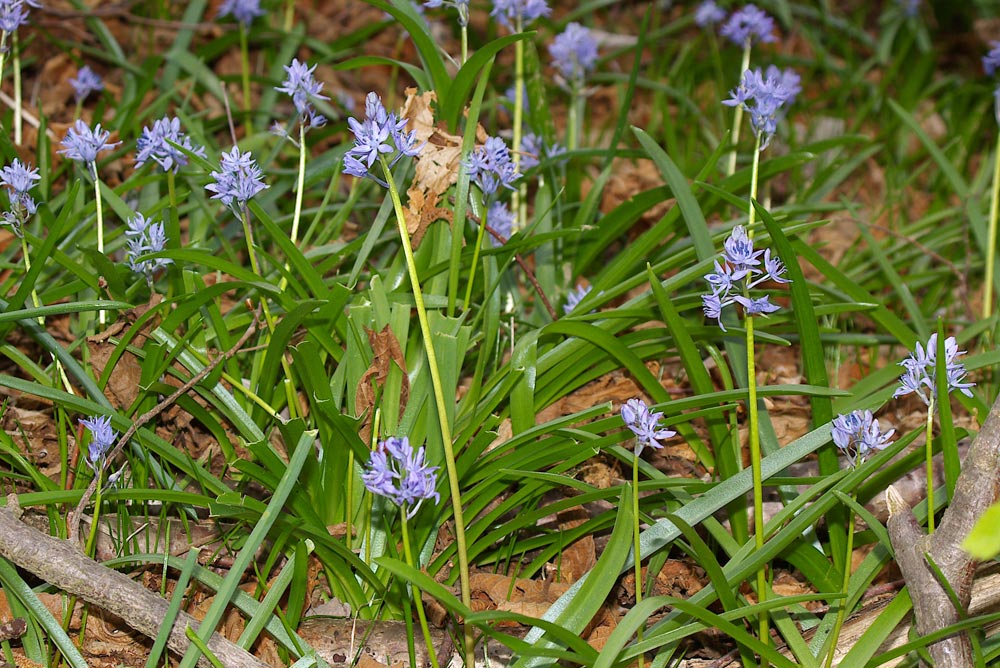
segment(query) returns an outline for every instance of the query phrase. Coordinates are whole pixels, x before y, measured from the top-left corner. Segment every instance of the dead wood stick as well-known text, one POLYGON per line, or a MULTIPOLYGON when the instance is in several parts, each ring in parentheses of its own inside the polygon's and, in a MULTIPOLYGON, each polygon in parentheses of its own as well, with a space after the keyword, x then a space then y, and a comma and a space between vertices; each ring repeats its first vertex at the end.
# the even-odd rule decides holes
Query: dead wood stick
MULTIPOLYGON (((958 622, 968 609, 977 562, 959 547, 978 519, 1000 494, 1000 397, 998 397, 979 433, 972 442, 956 483, 955 493, 936 532, 929 536, 924 534, 912 512, 891 486, 887 492, 889 515, 887 528, 896 553, 896 559, 912 598, 918 633, 925 635, 958 622), (937 580, 928 565, 928 557, 938 566, 957 596, 962 609, 956 610, 946 591, 937 580)), ((928 649, 938 668, 973 668, 971 645, 967 634, 961 633, 930 645, 928 649)))
MULTIPOLYGON (((6 508, 0 508, 0 555, 56 587, 118 616, 133 628, 151 638, 156 637, 166 617, 168 602, 123 574, 103 566, 80 552, 76 545, 35 530, 20 521, 16 495, 10 495, 6 508)), ((269 668, 267 664, 216 633, 208 641, 208 647, 227 668, 269 668)), ((197 630, 198 622, 188 614, 180 611, 170 633, 167 647, 182 655, 190 644, 184 630, 189 626, 197 630)), ((210 666, 209 661, 202 656, 199 665, 210 666)))
MULTIPOLYGON (((237 342, 228 350, 211 361, 201 370, 169 396, 135 420, 107 454, 104 461, 111 462, 141 427, 149 422, 173 404, 213 371, 220 363, 233 357, 243 346, 258 328, 258 316, 254 312, 252 322, 237 342)), ((83 494, 75 509, 67 519, 68 539, 73 545, 78 545, 80 519, 84 509, 94 493, 101 476, 95 476, 83 494)))

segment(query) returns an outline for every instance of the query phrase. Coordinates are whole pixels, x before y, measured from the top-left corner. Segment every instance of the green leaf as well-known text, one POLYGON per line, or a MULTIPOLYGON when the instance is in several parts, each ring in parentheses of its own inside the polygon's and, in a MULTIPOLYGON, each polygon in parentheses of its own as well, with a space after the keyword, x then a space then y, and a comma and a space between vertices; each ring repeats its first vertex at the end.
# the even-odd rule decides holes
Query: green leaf
POLYGON ((996 503, 988 508, 976 522, 970 533, 961 544, 961 548, 976 560, 985 561, 1000 555, 1000 531, 997 531, 997 527, 1000 523, 1000 503, 996 503))

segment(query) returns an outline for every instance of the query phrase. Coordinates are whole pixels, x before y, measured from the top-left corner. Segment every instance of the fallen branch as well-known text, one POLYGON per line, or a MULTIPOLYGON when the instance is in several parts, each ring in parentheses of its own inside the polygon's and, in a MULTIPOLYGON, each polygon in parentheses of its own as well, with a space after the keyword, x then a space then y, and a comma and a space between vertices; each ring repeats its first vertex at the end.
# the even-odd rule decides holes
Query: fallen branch
MULTIPOLYGON (((56 587, 118 616, 134 629, 151 638, 156 638, 167 614, 168 602, 123 574, 105 567, 82 554, 75 543, 55 538, 32 528, 20 521, 16 495, 10 495, 6 508, 0 508, 0 556, 56 587)), ((269 668, 267 664, 216 633, 208 640, 208 647, 227 668, 269 668)), ((182 656, 190 644, 185 632, 186 627, 198 628, 199 623, 187 613, 179 612, 169 635, 168 648, 182 656)), ((203 656, 198 665, 212 666, 203 656)))
MULTIPOLYGON (((977 563, 960 546, 977 520, 1000 495, 1000 404, 999 397, 994 404, 981 430, 972 443, 956 483, 955 493, 936 532, 929 536, 924 534, 912 512, 891 486, 887 492, 889 516, 887 528, 895 550, 895 556, 912 598, 918 634, 924 635, 956 623, 968 612, 977 563), (948 593, 935 576, 928 564, 928 559, 937 565, 957 597, 960 609, 953 605, 948 593)), ((936 668, 973 668, 971 644, 967 634, 961 633, 947 638, 929 646, 928 650, 935 662, 936 668)))

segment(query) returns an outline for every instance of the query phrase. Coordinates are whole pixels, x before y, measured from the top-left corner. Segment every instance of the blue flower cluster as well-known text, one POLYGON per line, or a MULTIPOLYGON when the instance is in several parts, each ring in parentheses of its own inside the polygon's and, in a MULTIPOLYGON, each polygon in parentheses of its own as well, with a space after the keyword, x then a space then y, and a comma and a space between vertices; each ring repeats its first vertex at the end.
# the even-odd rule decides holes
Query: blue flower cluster
POLYGON ((27 221, 28 217, 36 212, 38 206, 29 192, 40 179, 38 168, 30 168, 18 159, 14 159, 11 164, 0 170, 0 184, 8 189, 10 207, 0 215, 0 224, 9 225, 14 233, 18 237, 22 236, 22 227, 27 221))
POLYGON ((316 65, 309 67, 297 59, 293 59, 292 64, 283 67, 288 75, 280 87, 274 87, 277 91, 285 93, 291 96, 299 118, 307 129, 322 126, 326 123, 326 118, 317 112, 312 103, 313 100, 329 100, 330 98, 320 92, 324 84, 317 81, 314 76, 316 65))
POLYGON ((742 226, 736 226, 725 243, 722 262, 715 261, 715 271, 705 275, 705 280, 710 284, 712 292, 702 296, 703 309, 706 316, 717 320, 722 331, 726 331, 721 320, 723 307, 736 303, 742 306, 746 315, 766 314, 779 310, 778 306, 770 303, 768 295, 758 298, 749 297, 749 290, 766 281, 774 281, 780 283, 791 283, 789 279, 783 278, 786 268, 778 256, 771 255, 771 250, 754 250, 753 243, 742 226))
POLYGON ((776 40, 773 34, 774 28, 774 19, 753 4, 747 4, 741 9, 734 12, 720 29, 720 35, 728 39, 739 46, 743 46, 748 42, 772 42, 776 40))
POLYGON ((700 27, 705 28, 721 22, 726 18, 726 14, 725 10, 718 6, 714 0, 703 0, 696 9, 694 15, 694 23, 700 27))
POLYGON ((88 66, 85 65, 78 70, 76 78, 70 78, 69 83, 74 89, 76 101, 81 102, 92 93, 100 91, 104 89, 104 84, 100 76, 88 66))
POLYGON ((547 147, 542 137, 535 133, 530 132, 523 135, 521 143, 519 168, 527 170, 537 166, 542 158, 556 158, 566 153, 566 148, 557 142, 547 147))
POLYGON ((188 156, 178 148, 172 145, 171 142, 200 157, 205 157, 205 148, 194 144, 186 133, 181 132, 180 121, 177 117, 165 117, 155 121, 151 127, 144 127, 136 145, 137 152, 135 161, 138 168, 144 165, 147 161, 152 160, 158 164, 164 172, 172 170, 176 174, 179 168, 188 164, 188 156))
POLYGON ((260 6, 260 0, 223 0, 217 12, 216 17, 221 18, 230 15, 248 28, 255 18, 267 14, 260 6))
POLYGON ((126 258, 129 266, 134 272, 144 274, 150 284, 156 271, 171 264, 172 260, 168 258, 154 258, 138 261, 139 257, 145 254, 163 251, 167 240, 163 223, 151 223, 141 212, 128 220, 125 232, 127 248, 126 258))
POLYGON ((395 112, 387 112, 378 95, 371 91, 366 97, 365 106, 366 116, 361 123, 354 118, 348 119, 348 124, 355 137, 355 146, 348 150, 344 158, 344 172, 360 178, 369 177, 384 187, 388 187, 387 183, 377 176, 371 173, 371 167, 384 155, 389 158, 388 166, 390 170, 403 156, 416 156, 424 145, 416 143, 416 131, 405 132, 407 121, 398 117, 395 112))
POLYGON ((596 66, 598 55, 598 46, 591 30, 575 22, 570 22, 564 31, 555 37, 549 48, 553 66, 568 83, 571 88, 578 88, 582 86, 586 77, 596 66))
POLYGON ((26 7, 40 8, 42 6, 35 0, 0 0, 0 30, 6 33, 11 33, 17 30, 17 28, 27 23, 29 12, 26 7))
POLYGON ((57 151, 70 159, 83 163, 88 169, 92 175, 96 174, 95 163, 98 153, 107 150, 112 150, 122 142, 108 142, 110 132, 102 129, 98 123, 93 130, 81 120, 77 119, 73 126, 69 128, 65 137, 61 140, 61 144, 64 148, 57 151))
POLYGON ((545 0, 494 0, 490 15, 494 17, 503 25, 511 31, 517 30, 518 26, 523 27, 535 20, 544 16, 548 16, 552 11, 545 0))
POLYGON ((589 292, 590 293, 592 286, 585 286, 579 283, 576 288, 567 295, 566 302, 563 307, 564 314, 570 314, 589 292))
POLYGON ((401 438, 391 437, 382 442, 372 451, 366 472, 361 476, 366 488, 374 494, 386 497, 405 510, 407 519, 412 519, 419 509, 422 502, 428 499, 439 501, 440 497, 436 489, 437 473, 438 467, 428 466, 425 460, 425 446, 414 450, 406 436, 401 438))
MULTIPOLYGON (((982 59, 984 71, 989 76, 993 76, 1000 67, 1000 41, 994 41, 990 43, 990 50, 982 59)), ((1000 124, 1000 83, 994 88, 995 110, 995 117, 1000 124)))
POLYGON ((422 5, 427 8, 454 7, 458 13, 458 22, 461 27, 467 26, 469 19, 469 8, 470 0, 426 0, 422 5))
POLYGON ((496 193, 501 186, 510 190, 515 190, 514 182, 520 177, 512 161, 510 151, 503 139, 496 137, 489 137, 483 145, 472 152, 464 162, 466 168, 471 179, 487 197, 496 193))
POLYGON ((647 446, 657 449, 664 447, 660 441, 673 437, 677 432, 660 426, 660 422, 664 416, 662 412, 652 412, 649 407, 640 399, 634 398, 629 400, 621 407, 621 416, 626 426, 632 431, 636 438, 635 457, 640 456, 643 449, 647 446))
POLYGON ((740 85, 731 93, 732 97, 722 102, 726 106, 741 106, 749 114, 754 132, 761 137, 761 151, 766 148, 777 129, 777 124, 784 116, 801 89, 801 78, 792 70, 782 70, 772 65, 764 73, 760 68, 745 71, 740 85))
POLYGON ((891 437, 896 430, 892 429, 882 433, 879 423, 874 417, 870 410, 857 410, 847 415, 838 415, 832 422, 832 435, 834 443, 847 457, 852 466, 859 466, 872 452, 882 450, 889 446, 891 437))
MULTIPOLYGON (((937 397, 936 375, 937 333, 930 336, 925 349, 918 341, 914 352, 899 364, 905 369, 899 380, 900 386, 892 396, 896 398, 914 393, 928 406, 932 399, 937 397)), ((974 396, 970 388, 976 385, 972 382, 965 382, 967 371, 963 363, 957 361, 958 356, 964 355, 966 351, 959 351, 955 337, 947 337, 944 342, 945 356, 945 370, 948 393, 957 390, 969 397, 974 396)))
POLYGON ((78 422, 90 432, 88 463, 93 470, 103 466, 103 460, 107 452, 114 444, 118 436, 117 432, 112 429, 110 417, 106 416, 97 416, 93 418, 82 419, 78 422))
POLYGON ((215 182, 205 185, 207 190, 216 193, 210 198, 218 199, 240 216, 240 209, 251 199, 269 186, 262 181, 262 172, 250 152, 242 153, 239 148, 234 146, 229 153, 222 153, 220 161, 220 171, 214 171, 210 173, 215 182))

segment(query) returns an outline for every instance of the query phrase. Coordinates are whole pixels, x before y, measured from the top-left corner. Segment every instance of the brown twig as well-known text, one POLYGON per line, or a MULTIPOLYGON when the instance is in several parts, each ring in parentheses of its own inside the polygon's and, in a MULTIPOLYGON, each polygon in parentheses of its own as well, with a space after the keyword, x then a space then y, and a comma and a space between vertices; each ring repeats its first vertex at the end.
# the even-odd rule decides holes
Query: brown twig
MULTIPOLYGON (((887 492, 889 515, 887 528, 896 553, 896 559, 911 595, 919 634, 926 635, 958 622, 968 611, 977 563, 960 546, 979 518, 1000 495, 1000 468, 996 465, 1000 457, 1000 397, 998 397, 979 433, 972 442, 956 483, 954 495, 936 532, 929 536, 924 534, 911 510, 891 486, 887 492), (961 609, 956 611, 947 592, 928 565, 928 558, 936 564, 957 596, 961 609)), ((968 634, 960 633, 930 645, 928 649, 938 668, 971 668, 974 664, 968 634)))
MULTIPOLYGON (((533 273, 528 267, 520 255, 515 253, 514 258, 524 272, 530 282, 538 295, 540 300, 553 320, 557 320, 559 316, 552 306, 545 293, 541 287, 533 273)), ((486 224, 484 229, 501 244, 505 244, 508 240, 488 224, 486 224)), ((468 217, 477 224, 482 225, 481 220, 469 211, 468 217)))
MULTIPOLYGON (((75 545, 32 528, 20 521, 16 495, 10 495, 6 508, 0 508, 0 556, 62 590, 80 597, 94 605, 115 614, 136 630, 151 638, 156 637, 166 617, 169 605, 167 601, 123 574, 99 564, 80 552, 75 545)), ((267 664, 215 632, 206 643, 226 668, 267 668, 267 664)), ((187 627, 198 628, 198 622, 186 613, 179 611, 170 631, 167 645, 173 651, 183 655, 190 643, 185 632, 187 627)), ((203 656, 198 665, 212 666, 203 656)))
MULTIPOLYGON (((140 428, 152 420, 169 407, 207 376, 221 363, 233 357, 258 329, 258 315, 254 313, 253 321, 237 342, 227 351, 210 362, 201 370, 169 396, 135 420, 107 454, 103 461, 108 462, 113 460, 140 428)), ((79 537, 79 525, 83 510, 95 492, 101 476, 95 476, 83 494, 75 509, 67 519, 69 541, 78 545, 79 537)), ((125 470, 123 466, 116 475, 120 475, 125 470)))

